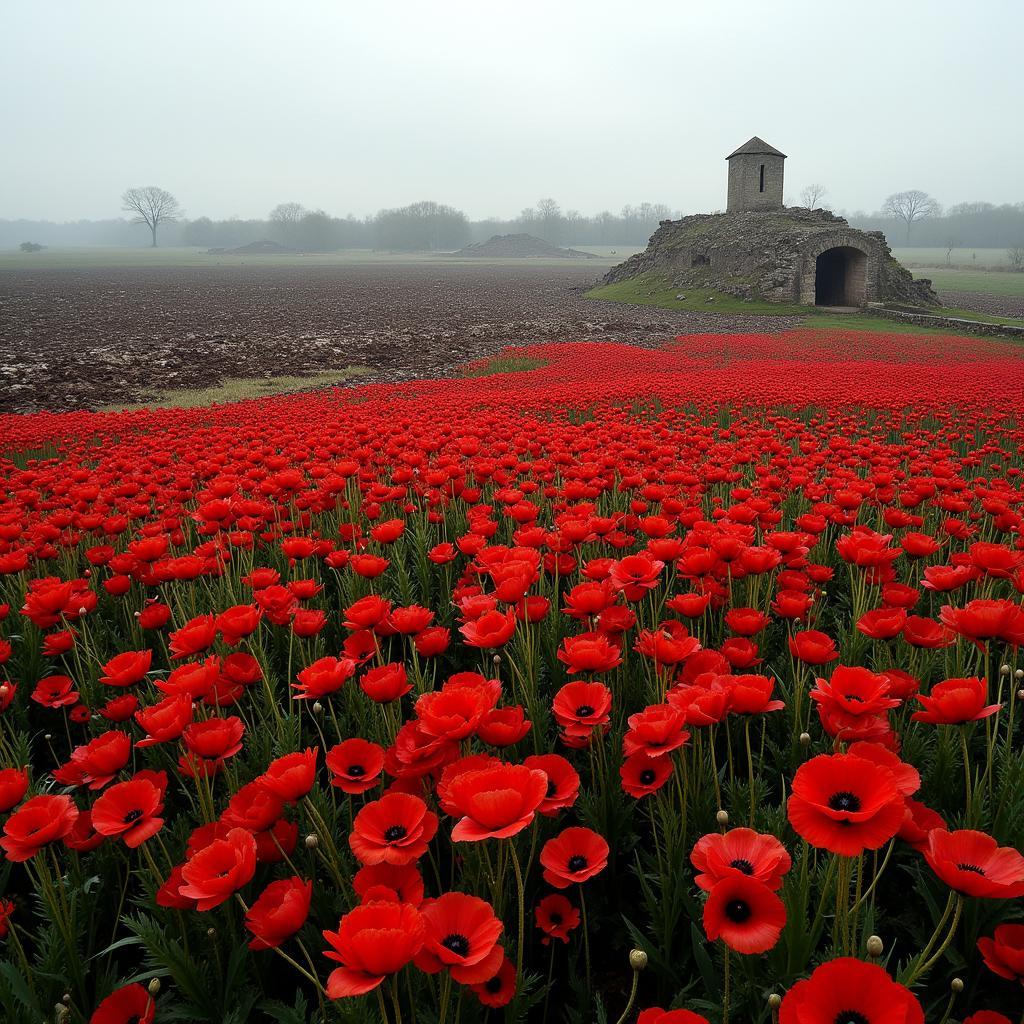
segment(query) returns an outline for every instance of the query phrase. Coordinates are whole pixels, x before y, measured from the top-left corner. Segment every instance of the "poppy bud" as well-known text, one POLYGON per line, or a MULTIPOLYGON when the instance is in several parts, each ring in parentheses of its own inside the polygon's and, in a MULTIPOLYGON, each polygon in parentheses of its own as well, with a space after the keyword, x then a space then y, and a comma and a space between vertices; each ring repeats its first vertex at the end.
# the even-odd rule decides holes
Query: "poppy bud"
POLYGON ((492 657, 492 663, 496 666, 500 665, 502 659, 500 655, 496 653, 492 657))
POLYGON ((1024 670, 1020 669, 1016 669, 1014 673, 1014 677, 1019 680, 1024 678, 1024 670))
POLYGON ((723 828, 727 827, 729 823, 729 816, 727 811, 723 810, 719 810, 716 815, 716 821, 719 826, 723 828))
POLYGON ((313 705, 312 709, 315 715, 319 715, 323 713, 324 709, 323 705, 317 700, 313 705))
POLYGON ((799 741, 804 748, 808 747, 811 742, 811 738, 810 734, 806 732, 802 732, 799 737, 799 741))
POLYGON ((310 834, 305 837, 304 844, 307 849, 313 850, 318 847, 318 837, 314 834, 310 834))
POLYGON ((44 735, 44 740, 48 742, 52 740, 52 734, 48 733, 47 733, 45 734, 44 735))
POLYGON ((62 997, 61 1002, 66 1006, 70 1006, 72 997, 71 997, 70 993, 65 993, 62 997))
POLYGON ((773 993, 768 996, 768 1005, 772 1011, 776 1011, 781 1006, 782 998, 778 993, 773 993))
POLYGON ((1017 691, 1017 697, 1020 699, 1024 700, 1024 689, 1022 689, 1017 691))
POLYGON ((648 957, 645 951, 638 949, 631 949, 629 956, 629 962, 633 971, 638 972, 646 968, 648 961, 648 957))
POLYGON ((159 993, 161 989, 161 983, 159 978, 155 977, 151 979, 147 988, 150 995, 155 998, 159 993))
POLYGON ((215 938, 217 933, 215 928, 211 926, 207 930, 207 937, 212 939, 215 938))
POLYGON ((950 986, 951 990, 954 994, 958 994, 963 991, 965 986, 963 980, 958 977, 952 979, 950 986))
POLYGON ((1010 665, 1006 664, 1001 665, 999 670, 1001 675, 1008 675, 1011 670, 1010 665))
POLYGON ((866 949, 869 956, 875 959, 879 958, 883 955, 884 949, 884 945, 882 939, 876 935, 871 935, 866 942, 866 949))

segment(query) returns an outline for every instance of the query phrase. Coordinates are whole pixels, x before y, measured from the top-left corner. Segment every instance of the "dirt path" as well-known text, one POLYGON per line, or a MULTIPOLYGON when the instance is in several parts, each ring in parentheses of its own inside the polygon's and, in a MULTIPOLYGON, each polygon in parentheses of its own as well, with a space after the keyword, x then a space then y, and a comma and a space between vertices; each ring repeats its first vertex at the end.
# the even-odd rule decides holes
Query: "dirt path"
POLYGON ((612 340, 652 346, 681 333, 782 331, 798 324, 799 318, 686 313, 588 300, 582 294, 598 277, 594 267, 380 264, 357 266, 46 270, 0 271, 0 409, 5 411, 66 410, 147 401, 157 389, 211 387, 230 377, 275 376, 364 365, 374 372, 367 380, 396 380, 442 375, 467 361, 492 355, 506 345, 541 341, 612 340))

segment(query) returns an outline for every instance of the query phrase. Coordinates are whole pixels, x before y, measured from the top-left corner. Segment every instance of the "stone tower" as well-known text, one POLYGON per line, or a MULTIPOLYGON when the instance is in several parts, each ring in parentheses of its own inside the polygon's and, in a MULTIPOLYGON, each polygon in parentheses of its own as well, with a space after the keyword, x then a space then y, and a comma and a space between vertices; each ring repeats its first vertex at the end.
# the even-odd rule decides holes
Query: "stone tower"
POLYGON ((727 212, 754 210, 781 210, 783 206, 783 180, 785 155, 758 137, 754 137, 726 157, 729 163, 727 212))

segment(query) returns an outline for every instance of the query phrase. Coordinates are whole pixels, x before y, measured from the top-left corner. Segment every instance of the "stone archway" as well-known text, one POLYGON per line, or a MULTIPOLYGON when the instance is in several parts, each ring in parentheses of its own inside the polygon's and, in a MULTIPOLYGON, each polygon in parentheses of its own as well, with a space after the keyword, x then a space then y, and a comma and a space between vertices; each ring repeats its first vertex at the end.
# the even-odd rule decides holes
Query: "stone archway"
POLYGON ((824 306, 864 306, 867 301, 867 255, 859 249, 848 246, 837 246, 819 253, 815 260, 815 283, 814 304, 824 306))
POLYGON ((878 298, 881 251, 878 241, 869 235, 854 229, 844 228, 816 233, 802 246, 798 288, 799 301, 806 305, 862 307, 878 298))

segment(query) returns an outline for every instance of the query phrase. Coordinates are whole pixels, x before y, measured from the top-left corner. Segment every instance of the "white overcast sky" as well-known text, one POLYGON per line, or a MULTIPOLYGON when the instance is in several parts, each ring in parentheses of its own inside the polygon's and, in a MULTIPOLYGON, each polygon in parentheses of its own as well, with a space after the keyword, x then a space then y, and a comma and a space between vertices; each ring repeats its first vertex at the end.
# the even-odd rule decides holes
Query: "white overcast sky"
POLYGON ((888 192, 924 188, 946 205, 968 200, 1024 202, 1024 3, 1019 0, 557 0, 496 3, 443 0, 0 0, 0 217, 70 219, 120 216, 119 194, 129 185, 158 184, 174 192, 190 217, 262 216, 281 200, 356 216, 426 198, 458 205, 472 217, 509 216, 547 196, 587 214, 649 199, 688 212, 723 208, 727 153, 756 133, 787 154, 787 201, 813 180, 828 186, 827 205, 848 211, 877 209, 888 192))

